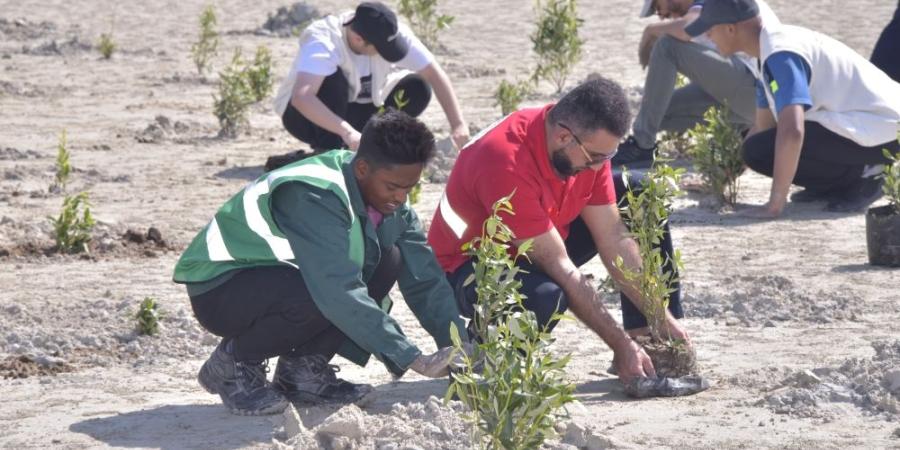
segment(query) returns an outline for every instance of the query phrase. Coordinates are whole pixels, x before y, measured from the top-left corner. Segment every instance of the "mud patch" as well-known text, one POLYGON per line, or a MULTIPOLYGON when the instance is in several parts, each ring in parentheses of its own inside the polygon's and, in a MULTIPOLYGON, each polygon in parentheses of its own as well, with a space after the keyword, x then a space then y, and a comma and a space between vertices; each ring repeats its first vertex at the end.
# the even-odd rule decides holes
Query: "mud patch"
POLYGON ((14 305, 0 308, 0 329, 4 330, 0 336, 0 353, 7 353, 19 358, 24 356, 49 367, 46 361, 64 361, 67 367, 104 367, 125 362, 140 364, 155 364, 163 360, 206 357, 219 339, 202 329, 188 308, 174 306, 166 303, 161 304, 160 332, 154 336, 141 335, 136 329, 137 323, 134 317, 142 298, 116 298, 109 290, 99 298, 81 298, 77 301, 63 304, 46 302, 36 308, 14 305), (54 355, 45 357, 28 355, 54 355))
POLYGON ((696 374, 697 368, 697 362, 695 349, 682 344, 678 344, 671 342, 662 342, 652 339, 648 336, 640 336, 634 339, 645 351, 651 359, 656 370, 657 376, 661 378, 676 378, 696 374))
POLYGON ((822 324, 840 321, 856 321, 862 313, 860 306, 863 302, 859 297, 845 289, 838 289, 830 291, 809 292, 797 286, 789 279, 775 275, 763 276, 730 276, 716 287, 693 285, 685 289, 685 303, 689 316, 706 318, 723 319, 727 325, 758 326, 776 326, 778 322, 798 321, 822 324))
POLYGON ((112 227, 106 224, 98 224, 93 230, 92 239, 88 244, 88 251, 79 253, 61 253, 51 240, 52 227, 47 221, 33 224, 19 223, 5 216, 0 224, 19 242, 0 247, 0 258, 31 259, 49 257, 75 259, 104 260, 118 258, 140 257, 153 258, 179 249, 164 239, 162 233, 155 227, 150 227, 145 231, 128 228, 123 231, 118 227, 112 227))
POLYGON ((31 40, 43 38, 54 35, 57 31, 57 27, 54 23, 46 21, 40 22, 32 22, 26 19, 15 19, 11 20, 0 18, 0 34, 3 34, 7 39, 14 40, 31 40))
MULTIPOLYGON (((107 183, 126 183, 131 181, 131 176, 126 174, 124 175, 108 175, 97 169, 89 169, 85 170, 83 169, 73 168, 72 171, 80 175, 80 177, 90 183, 102 182, 107 183)), ((108 146, 106 150, 109 150, 108 146)))
POLYGON ((889 420, 897 420, 900 416, 900 341, 896 340, 891 342, 877 342, 873 344, 875 356, 871 358, 850 358, 838 367, 828 367, 794 372, 785 377, 771 393, 757 403, 758 406, 766 406, 777 413, 799 417, 818 418, 826 421, 837 420, 845 414, 844 409, 848 406, 860 408, 869 414, 881 416, 889 420))
POLYGON ((478 78, 494 76, 504 76, 507 72, 505 68, 488 67, 448 61, 446 63, 442 63, 442 65, 450 74, 454 75, 454 78, 478 78))
POLYGON ((37 97, 44 97, 49 95, 48 90, 34 85, 28 82, 18 83, 19 84, 0 80, 0 94, 5 95, 20 97, 34 98, 37 97))
POLYGON ((269 36, 288 37, 299 36, 308 24, 314 20, 318 19, 321 15, 317 8, 304 2, 298 2, 289 7, 280 7, 274 14, 270 13, 265 23, 255 31, 255 34, 269 36))
POLYGON ((19 355, 21 356, 10 356, 0 362, 0 375, 4 379, 19 379, 37 376, 47 376, 59 373, 74 371, 74 368, 61 358, 48 356, 19 355))
POLYGON ((31 177, 43 177, 44 173, 42 170, 32 167, 15 166, 4 170, 0 173, 0 180, 11 181, 21 181, 31 177))
POLYGON ((190 127, 182 121, 174 121, 163 115, 158 115, 146 128, 135 136, 136 141, 140 143, 149 143, 154 144, 177 138, 182 135, 190 131, 190 127))
MULTIPOLYGON (((39 159, 46 158, 47 156, 32 150, 21 150, 9 147, 0 148, 0 160, 10 160, 14 161, 30 159, 39 159)), ((0 82, 0 89, 2 89, 2 82, 0 82)))
MULTIPOLYGON (((181 73, 176 73, 169 76, 164 76, 159 80, 164 84, 170 84, 168 83, 181 84, 212 85, 215 83, 214 82, 202 75, 194 73, 183 74, 181 73)), ((138 79, 155 80, 155 75, 150 74, 140 75, 138 79)))
POLYGON ((92 51, 94 47, 91 43, 82 41, 79 37, 75 36, 68 39, 60 41, 55 39, 35 47, 23 46, 22 53, 35 56, 73 56, 92 51))

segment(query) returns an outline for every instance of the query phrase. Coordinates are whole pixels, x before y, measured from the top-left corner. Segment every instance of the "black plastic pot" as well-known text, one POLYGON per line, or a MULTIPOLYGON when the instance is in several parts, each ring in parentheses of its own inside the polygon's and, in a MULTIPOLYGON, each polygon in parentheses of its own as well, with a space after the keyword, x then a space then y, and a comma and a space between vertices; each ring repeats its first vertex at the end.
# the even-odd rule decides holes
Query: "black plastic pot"
POLYGON ((866 215, 866 230, 868 255, 870 264, 885 266, 900 267, 900 214, 893 205, 888 205, 869 209, 866 215))

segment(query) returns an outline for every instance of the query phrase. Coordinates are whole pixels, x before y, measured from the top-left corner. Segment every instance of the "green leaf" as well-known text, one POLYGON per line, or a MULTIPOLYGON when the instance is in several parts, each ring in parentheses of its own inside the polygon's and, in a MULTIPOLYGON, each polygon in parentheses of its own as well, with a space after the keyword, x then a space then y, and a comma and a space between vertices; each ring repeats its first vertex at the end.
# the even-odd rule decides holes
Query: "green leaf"
POLYGON ((455 322, 451 322, 450 327, 450 333, 451 341, 456 348, 461 348, 462 345, 458 329, 455 322))

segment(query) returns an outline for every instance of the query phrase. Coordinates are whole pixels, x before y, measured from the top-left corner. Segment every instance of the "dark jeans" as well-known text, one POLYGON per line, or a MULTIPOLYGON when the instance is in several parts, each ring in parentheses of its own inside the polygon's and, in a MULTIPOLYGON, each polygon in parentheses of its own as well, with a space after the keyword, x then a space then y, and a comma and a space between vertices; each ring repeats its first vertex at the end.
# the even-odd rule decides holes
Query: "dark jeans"
POLYGON ((871 62, 885 72, 895 81, 900 82, 900 5, 899 3, 892 20, 885 28, 882 32, 876 44, 871 57, 871 62))
MULTIPOLYGON (((561 313, 567 310, 568 302, 562 288, 546 274, 523 258, 516 265, 523 270, 516 278, 522 282, 521 292, 527 297, 523 300, 523 306, 528 310, 533 311, 540 326, 546 326, 551 330, 557 323, 550 318, 557 312, 561 313)), ((566 250, 573 263, 579 267, 587 263, 597 254, 596 245, 584 221, 578 217, 570 226, 570 232, 565 242, 566 250)), ((465 280, 474 272, 474 260, 469 260, 452 273, 447 274, 447 278, 454 290, 458 304, 463 316, 472 318, 474 312, 473 306, 477 300, 474 283, 464 285, 465 280)), ((620 294, 623 326, 627 331, 647 326, 646 318, 630 299, 620 294)), ((681 303, 681 293, 680 284, 676 284, 676 290, 669 297, 669 309, 675 318, 680 318, 684 316, 681 303)), ((666 224, 664 238, 660 246, 664 259, 674 254, 672 241, 668 226, 666 224)), ((617 196, 624 205, 625 184, 620 175, 614 175, 614 182, 617 196)), ((667 264, 664 269, 670 272, 674 270, 671 264, 667 264)), ((628 184, 639 189, 633 181, 628 184)))
MULTIPOLYGON (((860 181, 865 165, 884 164, 888 162, 882 154, 882 149, 887 148, 895 153, 900 150, 900 146, 896 140, 872 147, 863 147, 856 143, 832 132, 816 122, 806 121, 804 139, 802 146, 798 168, 793 180, 793 184, 814 190, 825 192, 849 187, 860 181)), ((776 127, 749 137, 743 144, 743 160, 752 170, 767 176, 772 176, 774 164, 775 152, 776 127)))
MULTIPOLYGON (((317 94, 317 98, 323 102, 330 110, 353 126, 356 130, 361 131, 370 118, 377 112, 378 108, 372 103, 361 103, 351 102, 349 98, 349 83, 340 68, 333 74, 325 78, 317 94)), ((307 143, 315 152, 347 147, 339 136, 313 123, 299 112, 292 104, 288 103, 287 108, 282 118, 283 126, 297 139, 307 143)), ((416 74, 410 74, 400 80, 391 92, 385 102, 385 108, 397 108, 395 94, 402 90, 407 103, 401 110, 416 118, 424 111, 431 99, 431 88, 423 78, 416 74)))
MULTIPOLYGON (((301 273, 297 269, 287 266, 266 266, 242 270, 226 282, 210 291, 190 299, 192 307, 199 322, 206 330, 225 339, 231 339, 236 361, 255 361, 282 355, 298 356, 316 354, 325 356, 329 360, 334 356, 347 337, 342 332, 323 316, 311 297, 301 273)), ((402 257, 398 248, 394 246, 389 251, 385 251, 368 285, 369 296, 379 302, 386 296, 396 281, 402 264, 402 257)))

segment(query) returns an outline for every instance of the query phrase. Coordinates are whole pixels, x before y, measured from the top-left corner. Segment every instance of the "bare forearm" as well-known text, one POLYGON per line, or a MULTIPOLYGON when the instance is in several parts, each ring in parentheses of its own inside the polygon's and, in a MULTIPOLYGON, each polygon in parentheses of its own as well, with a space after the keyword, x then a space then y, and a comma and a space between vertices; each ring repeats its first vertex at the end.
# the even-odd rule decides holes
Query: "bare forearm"
POLYGON ((575 268, 570 275, 569 282, 563 287, 569 301, 569 306, 574 315, 584 323, 602 339, 611 349, 616 350, 628 345, 630 339, 611 315, 600 299, 595 288, 589 280, 575 268))
POLYGON ((802 146, 804 131, 795 128, 779 127, 776 134, 775 153, 772 188, 770 194, 770 201, 779 202, 784 202, 788 194, 799 163, 799 158, 802 146))
POLYGON ((435 63, 430 69, 427 75, 435 93, 435 95, 445 114, 451 128, 455 128, 461 126, 464 122, 462 115, 455 93, 447 75, 440 66, 435 63))
POLYGON ((315 124, 343 138, 347 133, 355 130, 350 124, 335 114, 323 103, 315 96, 300 96, 294 95, 291 100, 291 104, 305 117, 315 124))
MULTIPOLYGON (((626 347, 630 341, 628 337, 611 316, 602 303, 594 287, 588 279, 584 277, 567 255, 563 240, 554 228, 549 231, 532 239, 533 246, 529 256, 531 260, 541 271, 545 273, 562 288, 568 301, 569 307, 574 314, 609 345, 615 351, 619 351, 626 347)), ((515 245, 521 245, 522 241, 518 241, 515 245)))

